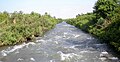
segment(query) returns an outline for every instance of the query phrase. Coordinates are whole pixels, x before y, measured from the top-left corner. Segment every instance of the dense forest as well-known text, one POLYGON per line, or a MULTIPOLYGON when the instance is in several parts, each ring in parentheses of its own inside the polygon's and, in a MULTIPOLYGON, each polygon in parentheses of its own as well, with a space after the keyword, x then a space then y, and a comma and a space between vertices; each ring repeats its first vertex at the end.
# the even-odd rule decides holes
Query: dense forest
POLYGON ((104 41, 106 43, 110 45, 115 48, 116 51, 120 52, 120 4, 119 0, 98 0, 95 4, 94 8, 93 6, 94 10, 92 13, 82 14, 78 14, 76 17, 76 18, 67 19, 67 23, 71 24, 81 29, 86 32, 87 32, 96 36, 100 39, 104 41))
POLYGON ((45 13, 45 15, 37 14, 39 13, 32 12, 29 14, 25 14, 21 11, 17 12, 16 10, 14 13, 9 13, 5 11, 4 12, 0 12, 0 46, 7 45, 15 45, 15 44, 27 41, 33 40, 35 36, 36 37, 41 36, 47 31, 54 27, 58 22, 58 21, 55 17, 51 17, 49 14, 45 13))

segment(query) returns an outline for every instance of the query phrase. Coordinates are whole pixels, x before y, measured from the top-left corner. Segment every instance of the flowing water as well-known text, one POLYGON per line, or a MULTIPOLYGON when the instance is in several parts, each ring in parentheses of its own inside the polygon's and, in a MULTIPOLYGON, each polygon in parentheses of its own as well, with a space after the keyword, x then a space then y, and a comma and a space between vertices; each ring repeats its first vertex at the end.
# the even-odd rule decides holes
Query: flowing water
POLYGON ((119 62, 119 58, 115 57, 115 54, 111 53, 113 51, 105 44, 101 44, 99 40, 88 34, 87 34, 71 25, 67 24, 66 22, 62 22, 62 23, 57 24, 55 28, 49 31, 42 37, 36 38, 37 40, 34 42, 24 43, 20 45, 10 46, 11 47, 0 48, 0 62, 119 62))

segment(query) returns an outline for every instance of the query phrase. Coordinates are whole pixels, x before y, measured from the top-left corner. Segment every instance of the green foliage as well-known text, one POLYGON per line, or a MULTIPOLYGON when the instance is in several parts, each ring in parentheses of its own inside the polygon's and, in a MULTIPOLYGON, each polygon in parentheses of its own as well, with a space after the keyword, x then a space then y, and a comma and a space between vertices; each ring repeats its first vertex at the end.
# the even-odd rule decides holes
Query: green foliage
POLYGON ((105 19, 106 18, 113 16, 113 12, 117 6, 117 4, 116 0, 98 0, 95 5, 94 8, 95 10, 94 11, 96 14, 97 18, 100 18, 101 17, 105 19))
POLYGON ((76 18, 72 19, 68 19, 67 22, 68 23, 73 25, 85 31, 89 31, 87 30, 91 28, 91 26, 95 25, 93 24, 97 22, 95 20, 94 22, 95 16, 93 13, 89 13, 87 14, 77 15, 76 18))
POLYGON ((90 13, 81 15, 77 15, 77 17, 73 19, 68 19, 67 22, 68 23, 73 25, 83 30, 84 31, 88 32, 94 35, 103 40, 103 42, 104 42, 112 46, 118 51, 120 52, 120 2, 117 0, 98 0, 95 5, 93 13, 90 13))
POLYGON ((60 23, 64 21, 66 21, 66 20, 59 18, 58 19, 58 23, 60 23))
POLYGON ((52 17, 46 13, 45 15, 41 15, 37 13, 33 12, 30 13, 32 14, 23 14, 23 13, 22 11, 18 12, 15 11, 14 13, 8 13, 6 12, 0 13, 0 46, 5 45, 13 45, 24 41, 28 41, 34 39, 34 37, 38 36, 42 36, 43 34, 44 33, 52 28, 58 23, 57 19, 56 19, 52 17))

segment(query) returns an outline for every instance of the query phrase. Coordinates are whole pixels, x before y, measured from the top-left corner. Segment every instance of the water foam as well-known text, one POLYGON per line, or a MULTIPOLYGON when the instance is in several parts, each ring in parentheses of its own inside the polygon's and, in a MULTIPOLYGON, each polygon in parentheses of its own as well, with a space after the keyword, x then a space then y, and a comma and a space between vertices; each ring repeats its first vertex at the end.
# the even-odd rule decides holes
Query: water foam
POLYGON ((56 40, 55 42, 54 40, 55 44, 59 44, 56 40))
POLYGON ((64 32, 64 35, 69 34, 66 32, 64 32))
POLYGON ((35 61, 35 59, 34 58, 30 58, 31 61, 35 61))
POLYGON ((55 36, 55 39, 59 39, 63 37, 60 36, 55 36))
POLYGON ((17 61, 21 61, 25 59, 19 58, 18 57, 17 61))
POLYGON ((61 58, 61 61, 68 60, 69 60, 76 57, 80 57, 80 56, 74 53, 72 53, 64 54, 64 53, 60 51, 56 52, 59 53, 61 58))
POLYGON ((46 40, 41 39, 39 40, 35 41, 37 42, 44 42, 46 40))
MULTIPOLYGON (((22 48, 26 46, 27 48, 29 44, 30 45, 31 43, 31 45, 35 45, 35 43, 34 42, 30 42, 28 43, 24 43, 20 45, 15 45, 12 49, 8 48, 7 50, 2 50, 1 52, 3 56, 7 56, 7 54, 8 54, 15 51, 22 48), (9 51, 9 49, 10 49, 10 50, 9 51)), ((17 52, 18 52, 19 51, 17 51, 17 52)))
POLYGON ((80 51, 80 53, 87 53, 89 51, 80 51))
POLYGON ((54 62, 56 61, 50 60, 50 62, 54 62))
POLYGON ((74 37, 76 38, 80 36, 81 35, 75 35, 74 37))

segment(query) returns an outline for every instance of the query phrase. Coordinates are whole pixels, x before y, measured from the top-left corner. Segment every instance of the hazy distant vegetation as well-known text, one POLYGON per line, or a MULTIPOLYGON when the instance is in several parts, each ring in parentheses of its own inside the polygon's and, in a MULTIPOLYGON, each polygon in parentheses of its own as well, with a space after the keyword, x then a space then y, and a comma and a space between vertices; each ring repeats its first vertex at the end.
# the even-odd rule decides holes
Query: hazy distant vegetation
POLYGON ((97 36, 97 37, 101 39, 105 42, 114 47, 115 47, 116 50, 120 52, 120 2, 117 0, 98 0, 95 5, 94 8, 94 9, 93 13, 81 14, 79 14, 75 17, 77 18, 68 19, 67 21, 68 23, 73 25, 85 31, 97 36))
POLYGON ((41 15, 37 13, 33 12, 32 12, 29 14, 25 14, 21 11, 17 12, 16 11, 13 13, 9 13, 5 11, 4 12, 0 12, 0 46, 7 45, 12 45, 22 42, 26 41, 30 41, 30 40, 34 39, 34 37, 42 36, 44 32, 48 31, 49 30, 55 26, 58 22, 58 20, 54 17, 52 17, 46 13, 44 14, 46 15, 41 15))

